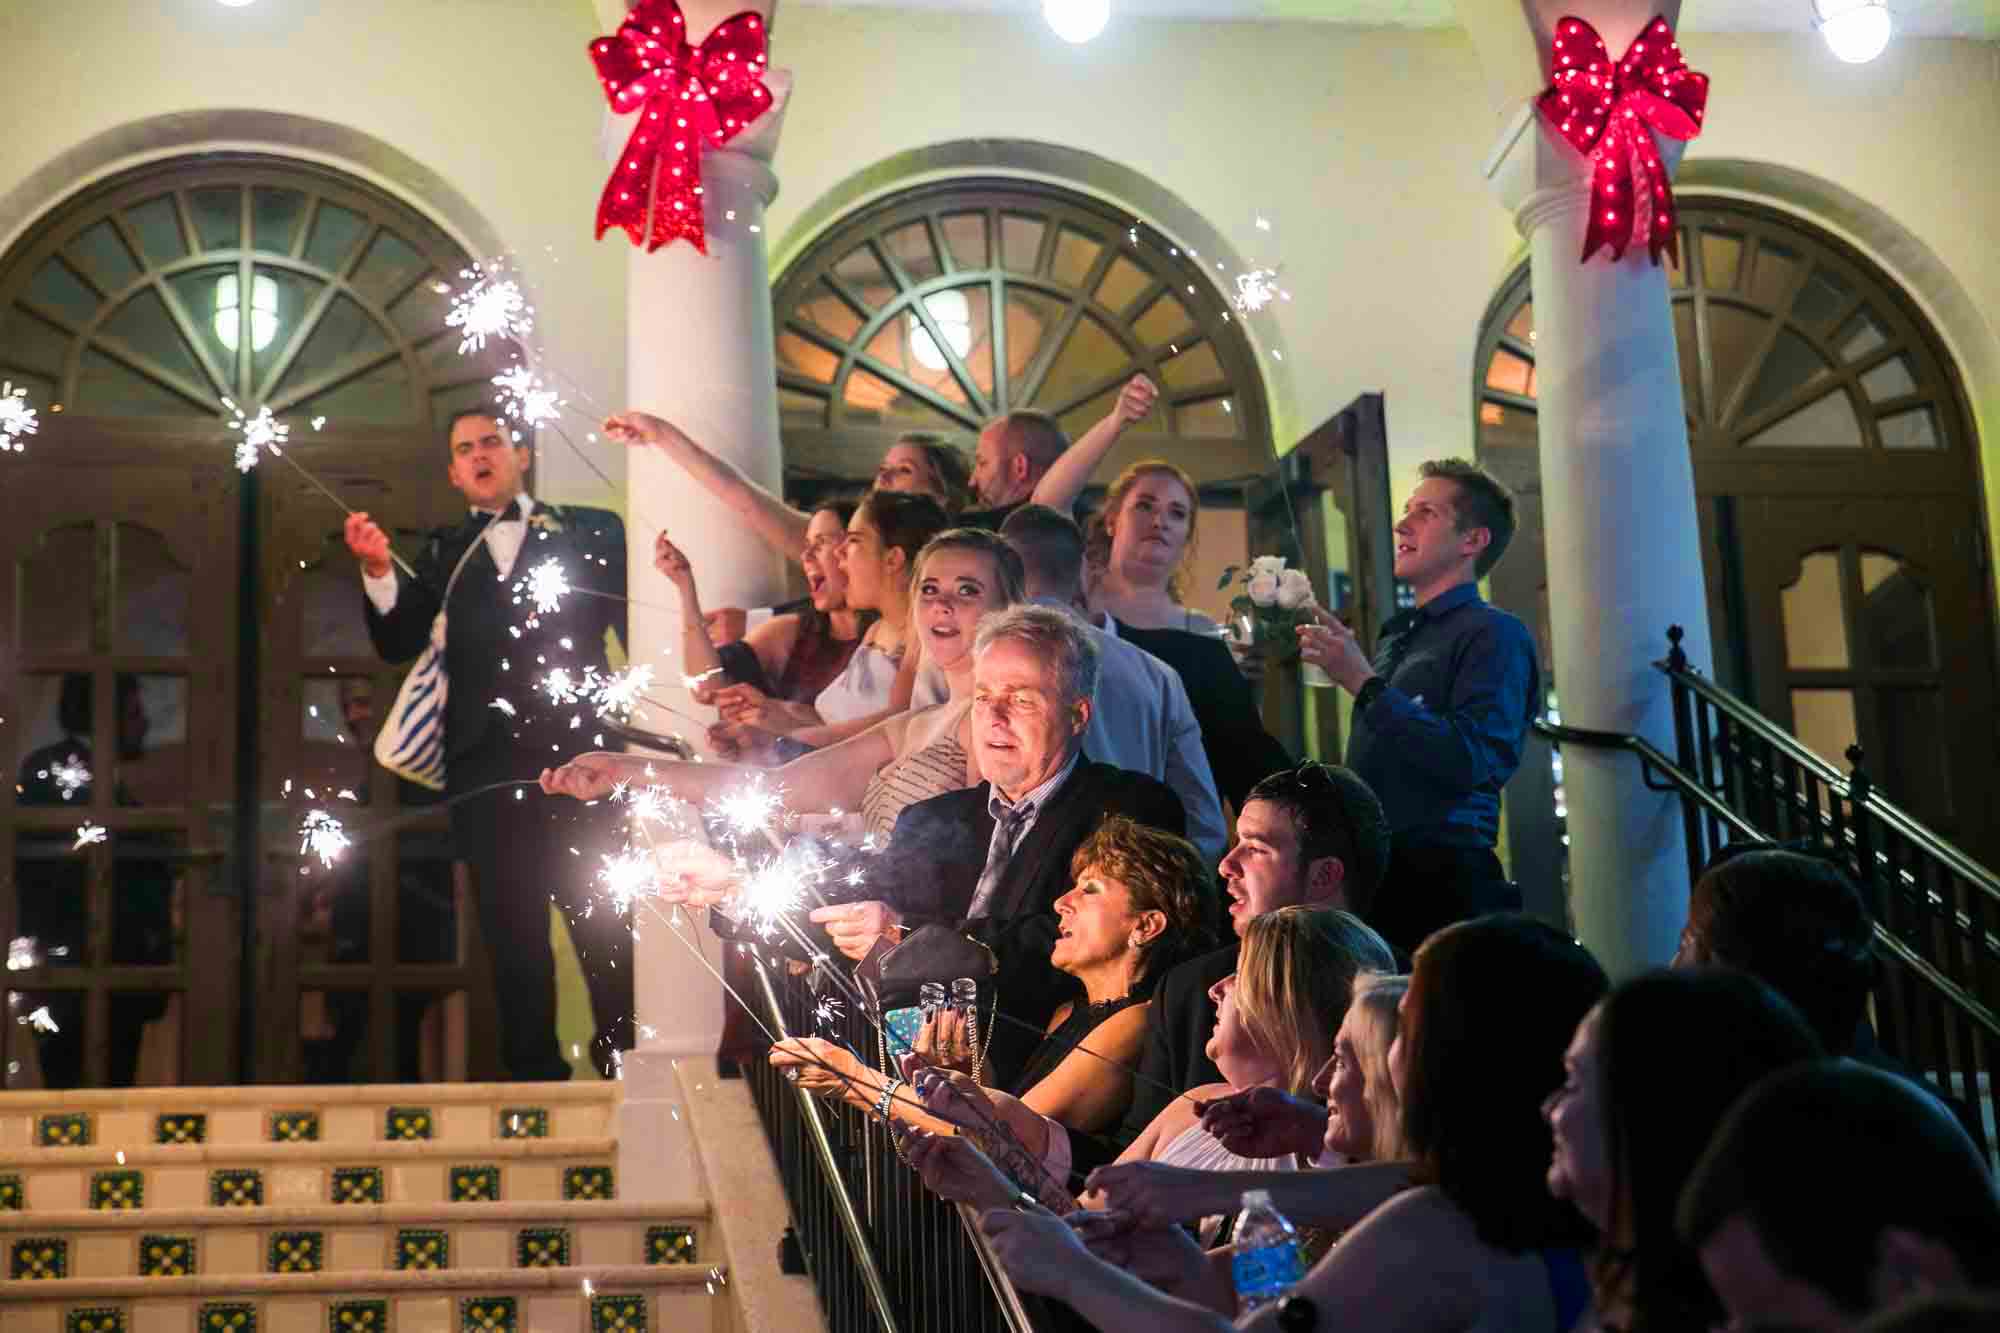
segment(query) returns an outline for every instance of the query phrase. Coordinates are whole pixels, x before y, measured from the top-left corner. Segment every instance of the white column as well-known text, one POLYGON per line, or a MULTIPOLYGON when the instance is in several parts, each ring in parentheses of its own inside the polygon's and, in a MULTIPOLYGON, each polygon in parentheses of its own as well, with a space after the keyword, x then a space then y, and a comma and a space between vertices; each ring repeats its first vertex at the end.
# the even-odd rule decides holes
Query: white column
MULTIPOLYGON (((1706 670, 1711 656, 1695 493, 1665 269, 1652 264, 1641 241, 1614 263, 1605 251, 1580 264, 1589 198, 1590 163, 1539 125, 1529 104, 1508 124, 1487 172, 1530 244, 1539 400, 1539 440, 1553 651, 1562 719, 1569 725, 1644 736, 1671 754, 1674 747, 1669 689, 1653 663, 1665 655, 1667 626, 1682 624, 1689 660, 1706 670)), ((1570 842, 1571 905, 1578 935, 1616 978, 1669 960, 1685 918, 1689 885, 1679 798, 1646 788, 1636 759, 1628 753, 1568 746, 1563 753, 1570 842)), ((1616 60, 1653 11, 1650 5, 1600 0, 1564 10, 1597 24, 1616 60)), ((1523 22, 1516 9, 1514 32, 1530 29, 1537 53, 1547 51, 1545 24, 1523 22)))
MULTIPOLYGON (((651 254, 632 246, 628 257, 627 368, 629 405, 664 416, 773 492, 782 486, 764 211, 778 188, 771 166, 789 89, 789 74, 771 70, 764 80, 775 96, 771 110, 727 148, 702 155, 707 255, 680 241, 651 254)), ((692 1198, 704 1193, 674 1063, 683 1056, 707 1060, 718 1050, 724 1010, 722 987, 666 925, 642 911, 634 947, 637 1047, 625 1060, 619 1135, 620 1190, 635 1198, 692 1198)), ((712 711, 693 705, 681 685, 680 619, 674 587, 652 568, 652 541, 663 526, 691 557, 705 607, 768 605, 782 593, 782 560, 657 451, 634 450, 628 458, 627 501, 630 661, 651 664, 659 684, 648 693, 699 719, 712 711)), ((739 5, 682 2, 690 37, 698 39, 739 5)), ((719 967, 721 946, 702 926, 684 919, 681 933, 719 967)), ((654 709, 647 725, 698 740, 695 724, 654 709)), ((612 148, 622 147, 630 119, 612 124, 612 148)))

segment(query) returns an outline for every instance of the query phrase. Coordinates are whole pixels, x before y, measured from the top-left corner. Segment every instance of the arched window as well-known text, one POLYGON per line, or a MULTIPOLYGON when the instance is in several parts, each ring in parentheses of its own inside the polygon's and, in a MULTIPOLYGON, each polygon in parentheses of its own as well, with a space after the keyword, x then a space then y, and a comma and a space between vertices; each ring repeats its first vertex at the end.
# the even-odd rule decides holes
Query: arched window
POLYGON ((1110 465, 1141 455, 1166 455, 1203 482, 1263 473, 1270 465, 1269 417, 1253 353, 1240 323, 1199 261, 1098 201, 1052 187, 1005 180, 964 180, 917 188, 867 208, 819 238, 782 276, 774 300, 781 419, 789 472, 796 479, 868 479, 886 444, 906 429, 939 431, 967 442, 992 415, 1024 407, 1051 413, 1073 439, 1108 412, 1122 383, 1141 370, 1162 386, 1162 408, 1137 427, 1110 465))
MULTIPOLYGON (((1669 266, 1669 287, 1701 527, 1715 675, 1834 764, 1857 741, 1880 788, 1992 864, 2000 860, 2000 840, 1991 833, 1981 746, 1953 743, 1952 737, 1990 734, 1994 704, 1993 622, 1976 441, 1962 389, 1943 345, 1909 296, 1867 258, 1799 219, 1735 200, 1684 199, 1678 263, 1669 266)), ((1529 272, 1524 265, 1493 300, 1479 335, 1473 388, 1479 458, 1518 490, 1523 514, 1519 541, 1492 574, 1493 598, 1533 624, 1554 681, 1562 672, 1549 644, 1543 502, 1537 454, 1536 332, 1529 272)))
POLYGON ((461 358, 444 324, 448 295, 469 259, 446 235, 409 208, 352 180, 299 163, 251 156, 213 155, 170 170, 142 169, 84 193, 58 210, 0 265, 0 375, 26 387, 37 406, 89 417, 221 417, 220 399, 353 426, 429 426, 463 402, 478 398, 497 367, 480 358, 461 358))

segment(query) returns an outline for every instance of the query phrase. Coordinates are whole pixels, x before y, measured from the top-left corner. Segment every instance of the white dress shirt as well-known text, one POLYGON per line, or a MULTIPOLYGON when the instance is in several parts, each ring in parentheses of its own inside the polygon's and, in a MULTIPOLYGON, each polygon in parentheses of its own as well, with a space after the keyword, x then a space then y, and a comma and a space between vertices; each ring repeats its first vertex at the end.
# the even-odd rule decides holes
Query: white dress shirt
MULTIPOLYGON (((526 518, 533 513, 535 501, 524 489, 513 502, 523 522, 489 523, 482 534, 501 579, 509 578, 527 534, 526 518)), ((396 605, 398 582, 394 566, 387 575, 377 577, 362 573, 363 588, 370 602, 380 614, 387 615, 396 605)), ((473 515, 505 511, 490 511, 474 507, 468 511, 473 515)))

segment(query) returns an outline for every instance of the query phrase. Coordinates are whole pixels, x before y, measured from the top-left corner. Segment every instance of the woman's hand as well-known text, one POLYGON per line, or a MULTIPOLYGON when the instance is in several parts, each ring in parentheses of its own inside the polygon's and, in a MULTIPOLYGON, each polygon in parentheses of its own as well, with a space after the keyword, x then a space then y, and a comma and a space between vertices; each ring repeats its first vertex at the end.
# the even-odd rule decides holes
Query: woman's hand
POLYGON ((923 1023, 912 1045, 918 1059, 927 1066, 970 1073, 973 1068, 975 1053, 969 1038, 967 1017, 955 1008, 948 1007, 939 1010, 935 1016, 923 1023))
POLYGON ((1143 1226, 1163 1226, 1228 1211, 1237 1204, 1226 1185, 1218 1186, 1225 1173, 1177 1167, 1154 1162, 1133 1161, 1101 1167, 1092 1172, 1087 1181, 1092 1207, 1128 1212, 1143 1226))
POLYGON ((858 1105, 867 1105, 867 1094, 876 1091, 874 1083, 860 1083, 860 1077, 868 1073, 848 1051, 821 1038, 793 1037, 779 1042, 772 1047, 768 1059, 773 1068, 797 1071, 794 1080, 799 1086, 815 1094, 835 1100, 849 1100, 858 1105))
POLYGON ((975 1145, 961 1136, 933 1134, 919 1129, 909 1129, 903 1133, 907 1161, 932 1192, 947 1200, 985 1209, 1008 1207, 1017 1194, 1014 1186, 975 1145))
POLYGON ((655 855, 656 871, 656 894, 660 901, 701 909, 727 904, 738 892, 738 871, 735 863, 703 842, 691 839, 676 839, 659 847, 655 855))
POLYGON ((1271 1087, 1256 1087, 1208 1102, 1201 1110, 1201 1126, 1231 1152, 1244 1157, 1273 1158, 1299 1153, 1317 1157, 1323 1143, 1328 1116, 1327 1108, 1271 1087))
POLYGON ((1042 1294, 1057 1294, 1066 1270, 1090 1254, 1079 1236, 1064 1220, 1047 1211, 1019 1212, 1001 1207, 983 1213, 979 1226, 1000 1263, 1018 1288, 1042 1294))
POLYGON ((674 428, 661 417, 640 411, 628 410, 607 417, 601 427, 604 434, 612 440, 629 445, 660 444, 674 428))
POLYGON ((668 578, 684 591, 691 590, 695 584, 691 564, 686 555, 669 538, 664 530, 657 535, 655 543, 654 563, 657 570, 668 578))
POLYGON ((784 724, 789 722, 769 697, 752 685, 737 683, 725 686, 715 691, 714 701, 723 721, 741 727, 753 727, 768 731, 789 730, 784 724))
POLYGON ((714 756, 724 762, 754 764, 761 763, 775 739, 770 733, 757 728, 726 722, 719 722, 712 725, 705 734, 706 742, 714 756))
POLYGON ((595 801, 609 796, 618 782, 625 765, 623 756, 609 752, 593 752, 580 755, 557 768, 543 770, 539 779, 541 790, 548 795, 566 795, 582 801, 595 801))
POLYGON ((1132 1214, 1117 1211, 1099 1212, 1080 1211, 1065 1219, 1094 1256, 1170 1293, 1201 1280, 1205 1273, 1207 1256, 1185 1229, 1177 1225, 1143 1226, 1132 1214))

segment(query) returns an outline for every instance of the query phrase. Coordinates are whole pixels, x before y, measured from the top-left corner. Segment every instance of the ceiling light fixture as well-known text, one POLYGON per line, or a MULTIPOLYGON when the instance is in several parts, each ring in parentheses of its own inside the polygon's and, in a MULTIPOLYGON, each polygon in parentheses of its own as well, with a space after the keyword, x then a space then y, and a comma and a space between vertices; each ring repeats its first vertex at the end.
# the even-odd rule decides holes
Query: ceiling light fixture
POLYGON ((1850 63, 1864 63, 1875 59, 1887 46, 1893 31, 1893 21, 1885 0, 1812 0, 1813 23, 1838 59, 1850 63))
POLYGON ((1089 41, 1100 33, 1106 25, 1109 15, 1109 0, 1043 0, 1043 14, 1050 27, 1066 41, 1077 44, 1089 41))

